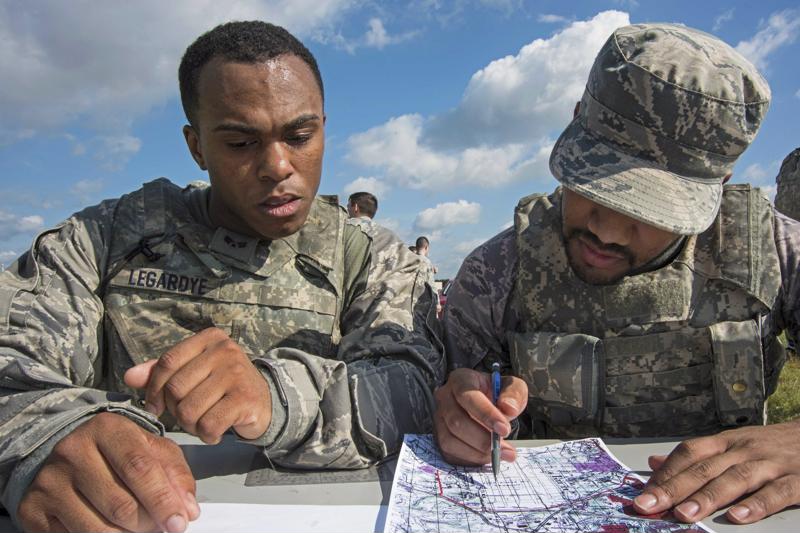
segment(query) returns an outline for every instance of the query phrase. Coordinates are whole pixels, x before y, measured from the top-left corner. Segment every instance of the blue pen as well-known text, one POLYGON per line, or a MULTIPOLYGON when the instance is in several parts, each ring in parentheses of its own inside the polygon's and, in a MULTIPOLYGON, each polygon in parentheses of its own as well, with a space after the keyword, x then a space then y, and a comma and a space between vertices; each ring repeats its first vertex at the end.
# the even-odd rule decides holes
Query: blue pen
MULTIPOLYGON (((492 431, 491 458, 492 468, 495 480, 496 480, 500 465, 500 437, 496 432, 492 431)), ((492 366, 492 402, 496 405, 500 394, 501 386, 500 365, 496 361, 492 366)))

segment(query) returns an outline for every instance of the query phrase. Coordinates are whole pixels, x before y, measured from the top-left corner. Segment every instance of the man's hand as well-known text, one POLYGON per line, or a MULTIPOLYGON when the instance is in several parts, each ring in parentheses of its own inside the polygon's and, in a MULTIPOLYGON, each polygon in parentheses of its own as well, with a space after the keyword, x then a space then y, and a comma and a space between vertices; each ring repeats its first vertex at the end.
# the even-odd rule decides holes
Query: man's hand
POLYGON ((195 481, 180 448, 170 440, 150 433, 122 415, 102 412, 81 425, 57 444, 29 487, 18 508, 19 521, 25 531, 154 531, 183 532, 190 520, 196 519, 201 513, 195 499, 195 481))
POLYGON ((650 456, 649 463, 654 472, 644 491, 634 502, 638 511, 644 514, 652 514, 675 507, 676 518, 688 522, 696 522, 745 495, 750 494, 727 511, 726 517, 734 523, 745 524, 755 522, 788 506, 800 503, 800 423, 793 421, 788 423, 735 429, 712 436, 692 439, 682 443, 668 456, 650 456))
POLYGON ((267 382, 239 346, 218 328, 209 328, 180 342, 156 360, 152 360, 129 369, 124 378, 127 385, 136 388, 146 388, 146 409, 159 417, 165 409, 174 416, 184 431, 197 436, 207 443, 214 444, 220 441, 223 433, 232 427, 243 439, 259 438, 266 431, 271 419, 271 399, 267 382))
MULTIPOLYGON (((469 465, 481 465, 489 463, 491 459, 491 433, 492 429, 502 437, 507 436, 511 429, 509 420, 516 418, 524 409, 527 404, 527 385, 517 377, 503 377, 502 388, 496 407, 491 400, 491 375, 462 367, 450 373, 447 382, 436 390, 436 409, 434 424, 435 436, 444 458, 450 463, 469 465)), ((514 447, 506 441, 501 441, 501 460, 514 461, 516 456, 514 447)))

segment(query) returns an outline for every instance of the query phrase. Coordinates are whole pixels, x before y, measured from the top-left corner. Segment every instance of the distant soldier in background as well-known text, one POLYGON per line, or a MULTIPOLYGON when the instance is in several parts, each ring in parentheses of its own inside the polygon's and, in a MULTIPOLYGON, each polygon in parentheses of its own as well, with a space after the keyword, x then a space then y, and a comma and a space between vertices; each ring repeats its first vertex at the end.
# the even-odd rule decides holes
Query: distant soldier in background
POLYGON ((800 148, 797 148, 788 155, 783 161, 779 172, 776 178, 777 188, 775 199, 775 206, 777 210, 790 217, 796 220, 800 220, 800 148))
POLYGON ((432 262, 429 257, 430 247, 430 243, 428 238, 424 236, 421 236, 416 239, 413 249, 414 252, 423 258, 423 262, 426 263, 429 274, 429 281, 434 284, 434 279, 438 269, 432 262))
POLYGON ((374 195, 368 192, 357 192, 350 195, 347 207, 348 215, 352 218, 369 217, 367 218, 373 219, 374 218, 378 208, 378 200, 374 195))
POLYGON ((430 243, 428 238, 424 236, 421 236, 416 239, 415 244, 416 253, 425 257, 429 256, 430 247, 430 243))

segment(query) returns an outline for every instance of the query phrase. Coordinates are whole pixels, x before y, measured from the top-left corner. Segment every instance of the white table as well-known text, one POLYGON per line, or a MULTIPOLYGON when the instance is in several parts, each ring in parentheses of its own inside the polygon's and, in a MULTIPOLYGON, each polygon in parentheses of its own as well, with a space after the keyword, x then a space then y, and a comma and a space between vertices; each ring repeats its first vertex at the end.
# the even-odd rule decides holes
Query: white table
MULTIPOLYGON (((353 483, 336 483, 258 486, 245 486, 245 480, 258 451, 252 446, 236 442, 232 437, 227 437, 217 446, 207 446, 192 436, 171 432, 170 437, 180 444, 197 481, 197 497, 203 513, 199 522, 191 524, 189 532, 224 530, 233 533, 237 531, 314 531, 319 533, 346 531, 381 531, 385 520, 391 486, 391 482, 372 481, 353 483)), ((631 469, 646 477, 650 473, 647 463, 647 455, 668 453, 677 443, 669 441, 604 439, 610 450, 631 469)), ((800 509, 789 509, 753 525, 741 526, 728 523, 719 512, 703 523, 718 532, 795 532, 800 530, 800 509)), ((533 446, 551 444, 557 441, 517 441, 516 446, 533 446)), ((0 531, 12 530, 9 519, 0 518, 0 531)))
MULTIPOLYGON (((181 444, 198 481, 198 498, 201 502, 259 504, 271 506, 262 508, 265 515, 271 511, 284 512, 296 505, 296 522, 298 531, 381 531, 385 518, 391 486, 390 482, 376 482, 246 487, 244 482, 249 467, 252 463, 254 451, 247 446, 230 439, 215 447, 204 446, 190 436, 178 434, 172 436, 181 444), (306 506, 331 506, 327 521, 320 522, 320 515, 306 506), (357 506, 374 506, 373 511, 365 513, 357 506), (367 525, 371 516, 374 521, 365 529, 356 529, 367 525)), ((624 463, 639 474, 646 477, 651 473, 646 460, 649 455, 669 453, 677 443, 673 441, 646 439, 604 439, 611 451, 624 463)), ((722 517, 723 510, 703 522, 714 531, 747 533, 762 532, 797 532, 800 528, 800 509, 789 509, 752 525, 743 526, 731 524, 722 517)), ((558 441, 515 441, 518 447, 551 444, 558 441)), ((270 525, 265 523, 265 531, 271 531, 270 525)))

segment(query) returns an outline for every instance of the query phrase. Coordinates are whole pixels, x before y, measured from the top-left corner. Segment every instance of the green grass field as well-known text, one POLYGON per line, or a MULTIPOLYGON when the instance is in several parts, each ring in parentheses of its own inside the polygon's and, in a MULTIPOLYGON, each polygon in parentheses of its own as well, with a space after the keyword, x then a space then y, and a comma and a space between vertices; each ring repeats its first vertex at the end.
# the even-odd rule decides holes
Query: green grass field
POLYGON ((792 357, 787 360, 780 377, 777 391, 768 399, 768 423, 778 423, 794 419, 800 417, 800 358, 796 357, 792 357))

